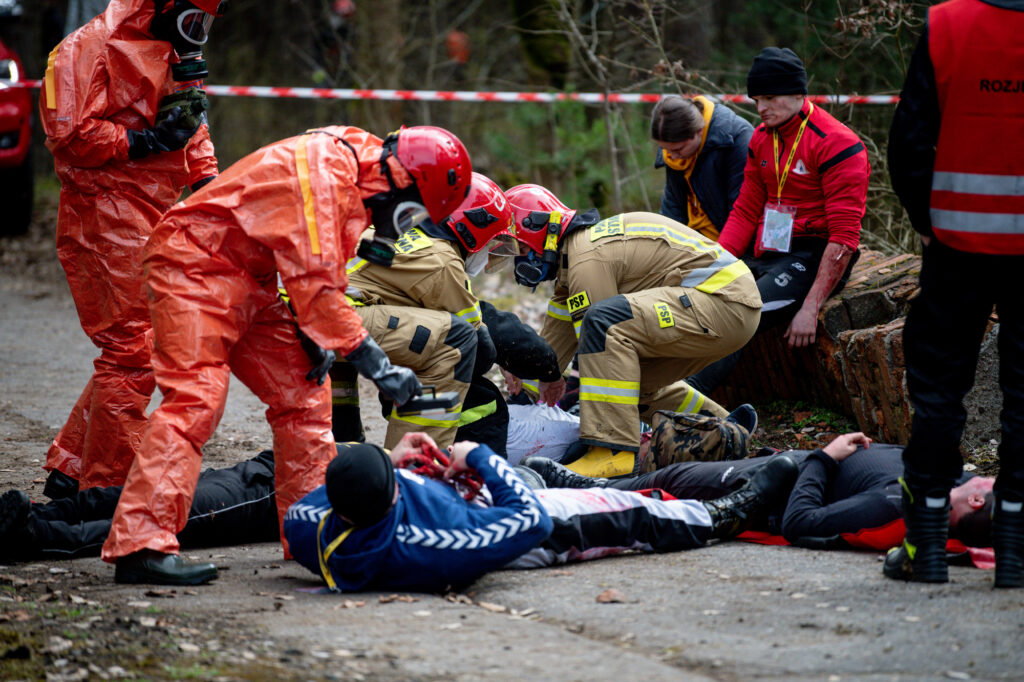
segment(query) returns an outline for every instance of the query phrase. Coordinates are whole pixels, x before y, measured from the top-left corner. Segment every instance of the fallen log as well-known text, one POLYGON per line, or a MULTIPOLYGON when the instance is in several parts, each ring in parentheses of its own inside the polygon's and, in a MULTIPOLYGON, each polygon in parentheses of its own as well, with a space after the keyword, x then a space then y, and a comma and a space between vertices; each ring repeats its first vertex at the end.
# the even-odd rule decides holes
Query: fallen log
MULTIPOLYGON (((921 257, 908 254, 887 257, 878 251, 863 251, 845 289, 825 303, 819 316, 818 339, 814 346, 802 350, 789 349, 783 337, 785 326, 761 330, 746 347, 737 366, 727 383, 711 395, 726 406, 749 402, 757 406, 775 400, 800 400, 832 409, 853 418, 860 429, 880 441, 905 444, 909 436, 911 411, 907 395, 902 338, 903 323, 911 300, 917 292, 921 257)), ((968 420, 964 444, 972 448, 998 438, 998 414, 1002 399, 998 389, 996 342, 998 326, 994 314, 982 349, 975 386, 967 398, 968 420)))

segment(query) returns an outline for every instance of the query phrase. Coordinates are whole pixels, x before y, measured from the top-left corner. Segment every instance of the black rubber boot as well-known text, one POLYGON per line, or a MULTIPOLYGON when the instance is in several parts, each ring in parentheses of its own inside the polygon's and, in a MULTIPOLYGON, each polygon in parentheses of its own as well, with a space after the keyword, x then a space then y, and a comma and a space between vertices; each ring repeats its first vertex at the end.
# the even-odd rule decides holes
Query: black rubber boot
POLYGON ((11 490, 0 495, 0 560, 7 561, 17 561, 27 557, 27 550, 30 546, 31 537, 28 533, 27 524, 31 503, 27 494, 19 490, 11 490))
POLYGON ((903 488, 903 513, 906 526, 906 534, 902 545, 890 550, 883 564, 883 574, 892 579, 933 583, 948 583, 948 567, 945 556, 950 510, 949 490, 937 490, 927 491, 911 489, 901 476, 900 481, 903 488))
POLYGON ((992 535, 996 566, 995 566, 994 588, 1024 588, 1024 505, 1020 500, 1002 499, 997 495, 993 507, 992 535))
POLYGON ((549 488, 578 488, 607 487, 609 480, 605 478, 593 478, 581 475, 571 470, 549 458, 535 456, 524 459, 521 465, 536 472, 544 481, 549 488))
POLYGON ((712 526, 711 538, 726 539, 733 537, 747 528, 756 516, 767 513, 776 507, 790 492, 799 474, 799 467, 793 459, 786 455, 777 455, 763 465, 745 485, 727 496, 703 503, 711 516, 712 526))
POLYGON ((56 500, 74 496, 79 490, 79 481, 57 469, 52 469, 49 474, 44 485, 43 494, 52 500, 56 500))
POLYGON ((206 583, 218 577, 218 570, 213 563, 191 563, 175 554, 168 554, 146 549, 116 559, 115 582, 133 584, 194 585, 206 583))

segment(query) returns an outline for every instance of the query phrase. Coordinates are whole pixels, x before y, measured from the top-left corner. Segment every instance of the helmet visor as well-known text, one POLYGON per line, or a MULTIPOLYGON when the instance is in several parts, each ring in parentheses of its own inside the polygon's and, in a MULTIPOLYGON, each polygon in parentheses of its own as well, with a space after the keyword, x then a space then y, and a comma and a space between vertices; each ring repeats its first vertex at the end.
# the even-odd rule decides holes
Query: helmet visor
POLYGON ((177 24, 180 35, 188 42, 195 45, 203 45, 208 40, 210 27, 215 17, 211 14, 198 9, 190 9, 183 12, 178 16, 177 24))
POLYGON ((514 257, 519 254, 519 244, 512 235, 502 234, 492 239, 487 246, 488 260, 485 270, 486 273, 491 274, 505 269, 511 266, 514 257))

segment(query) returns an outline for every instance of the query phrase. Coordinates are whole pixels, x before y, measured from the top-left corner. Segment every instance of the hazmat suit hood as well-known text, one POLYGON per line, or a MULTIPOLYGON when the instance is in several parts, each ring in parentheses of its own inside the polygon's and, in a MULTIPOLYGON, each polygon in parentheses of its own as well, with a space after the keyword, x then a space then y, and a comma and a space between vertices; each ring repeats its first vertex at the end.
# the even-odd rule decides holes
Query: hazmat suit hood
MULTIPOLYGON (((155 5, 153 0, 111 0, 103 14, 92 21, 101 20, 105 25, 111 40, 155 40, 151 31, 150 26, 155 14, 155 5)), ((167 42, 167 53, 172 50, 167 42)))
MULTIPOLYGON (((382 139, 366 131, 357 128, 344 126, 329 126, 319 129, 344 141, 355 157, 358 167, 358 177, 356 184, 360 193, 360 199, 364 201, 377 194, 389 191, 390 186, 380 163, 383 144, 382 139)), ((394 156, 388 156, 387 160, 395 185, 402 190, 414 182, 412 177, 394 156)))

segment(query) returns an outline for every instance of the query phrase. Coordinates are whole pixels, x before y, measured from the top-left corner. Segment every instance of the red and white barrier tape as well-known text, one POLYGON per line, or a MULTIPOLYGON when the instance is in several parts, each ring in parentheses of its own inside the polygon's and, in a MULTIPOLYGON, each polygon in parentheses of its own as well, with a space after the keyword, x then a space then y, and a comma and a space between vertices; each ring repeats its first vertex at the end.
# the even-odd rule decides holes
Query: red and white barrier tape
MULTIPOLYGON (((338 89, 291 87, 208 85, 203 86, 207 94, 223 96, 275 98, 406 101, 455 102, 545 103, 571 101, 587 103, 603 103, 606 98, 605 93, 561 93, 539 92, 403 90, 381 89, 338 89)), ((812 95, 808 98, 816 104, 895 104, 900 99, 896 95, 812 95)), ((656 103, 662 95, 658 93, 609 93, 607 101, 618 103, 656 103)), ((750 102, 746 95, 737 94, 710 95, 710 98, 727 102, 750 102)), ((42 81, 22 81, 9 84, 15 87, 40 88, 42 81)))

